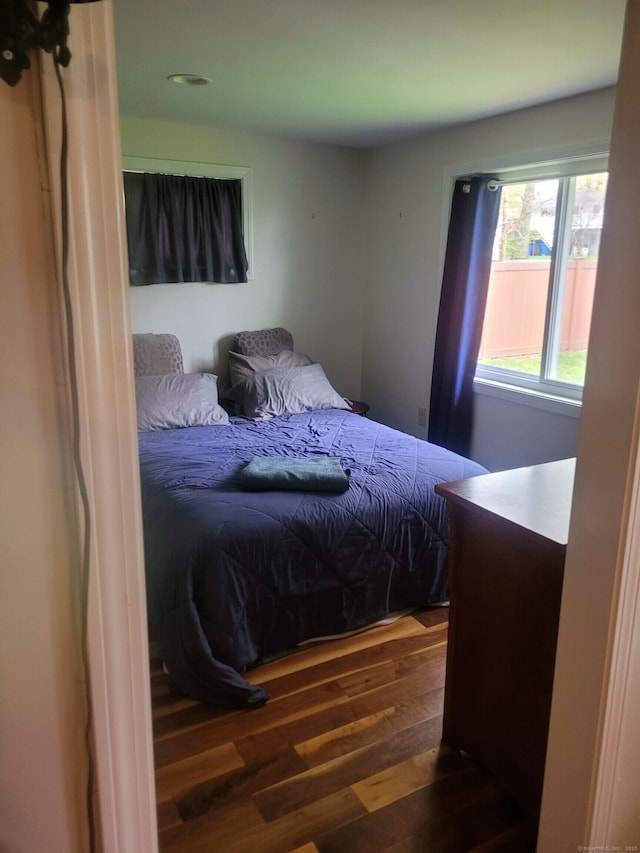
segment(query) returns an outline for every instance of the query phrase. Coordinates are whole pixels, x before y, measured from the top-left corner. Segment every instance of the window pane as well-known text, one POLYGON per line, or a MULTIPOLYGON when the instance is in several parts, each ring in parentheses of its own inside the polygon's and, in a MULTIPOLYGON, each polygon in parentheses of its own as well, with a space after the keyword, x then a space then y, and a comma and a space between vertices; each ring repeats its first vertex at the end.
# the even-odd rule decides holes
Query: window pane
POLYGON ((549 371, 551 378, 580 385, 584 384, 587 351, 607 183, 607 173, 576 176, 572 207, 569 211, 570 227, 567 249, 566 267, 562 270, 563 282, 559 307, 560 316, 555 339, 552 343, 549 371))
POLYGON ((487 306, 478 363, 494 367, 503 367, 533 376, 539 376, 542 356, 559 184, 559 180, 540 180, 502 186, 501 206, 495 239, 487 306))

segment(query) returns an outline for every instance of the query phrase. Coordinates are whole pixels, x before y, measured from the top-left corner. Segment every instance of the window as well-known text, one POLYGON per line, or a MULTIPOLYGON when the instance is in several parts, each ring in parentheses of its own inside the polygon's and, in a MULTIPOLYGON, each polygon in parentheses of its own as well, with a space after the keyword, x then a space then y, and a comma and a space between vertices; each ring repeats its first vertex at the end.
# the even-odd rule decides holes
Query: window
POLYGON ((239 180, 241 187, 242 221, 242 233, 248 268, 246 274, 248 280, 252 280, 254 276, 253 241, 252 171, 250 167, 244 166, 231 166, 209 163, 153 159, 154 158, 123 157, 123 170, 130 172, 157 173, 169 175, 176 175, 223 179, 239 180))
POLYGON ((601 170, 549 178, 538 175, 530 178, 502 181, 499 218, 494 241, 490 280, 476 378, 552 396, 580 400, 584 382, 590 325, 608 173, 601 170))
POLYGON ((223 283, 246 282, 248 265, 242 230, 242 185, 239 179, 140 172, 124 172, 124 188, 131 285, 205 281, 223 283))

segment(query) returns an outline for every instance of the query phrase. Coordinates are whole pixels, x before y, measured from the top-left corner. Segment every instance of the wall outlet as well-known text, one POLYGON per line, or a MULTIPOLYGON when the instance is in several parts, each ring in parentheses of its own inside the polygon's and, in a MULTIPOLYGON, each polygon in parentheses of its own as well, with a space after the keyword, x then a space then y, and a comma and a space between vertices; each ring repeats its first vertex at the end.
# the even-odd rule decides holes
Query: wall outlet
POLYGON ((426 427, 427 423, 427 412, 426 408, 420 407, 418 409, 418 414, 417 421, 419 426, 426 427))

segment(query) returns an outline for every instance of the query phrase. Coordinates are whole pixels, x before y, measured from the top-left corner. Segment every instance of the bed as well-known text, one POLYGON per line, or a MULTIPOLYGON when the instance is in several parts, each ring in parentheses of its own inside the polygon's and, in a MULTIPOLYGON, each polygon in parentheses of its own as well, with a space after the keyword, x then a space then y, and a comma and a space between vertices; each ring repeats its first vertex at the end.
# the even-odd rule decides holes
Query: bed
POLYGON ((179 346, 172 336, 162 336, 164 343, 134 335, 134 355, 159 344, 162 359, 135 357, 147 599, 151 636, 158 641, 164 664, 178 689, 196 700, 230 707, 259 707, 269 698, 264 689, 244 679, 247 671, 274 656, 294 650, 310 640, 358 629, 394 613, 446 601, 448 521, 444 500, 434 493, 435 484, 485 473, 479 464, 354 413, 312 360, 295 352, 287 330, 260 330, 276 333, 276 340, 235 338, 232 360, 231 413, 219 404, 216 376, 183 373, 179 346), (253 477, 251 462, 268 466, 253 477))

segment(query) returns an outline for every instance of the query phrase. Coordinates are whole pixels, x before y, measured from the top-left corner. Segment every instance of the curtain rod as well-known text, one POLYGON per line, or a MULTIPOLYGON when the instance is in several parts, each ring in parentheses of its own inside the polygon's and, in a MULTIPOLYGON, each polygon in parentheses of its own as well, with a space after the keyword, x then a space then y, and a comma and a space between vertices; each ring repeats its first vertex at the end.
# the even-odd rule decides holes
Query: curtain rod
POLYGON ((155 169, 122 169, 122 175, 163 175, 168 178, 195 178, 200 181, 242 181, 242 177, 239 175, 236 177, 223 177, 216 175, 193 175, 182 172, 172 172, 158 171, 155 169))
POLYGON ((241 180, 241 176, 235 177, 224 177, 176 172, 171 172, 163 170, 137 169, 122 169, 123 173, 134 174, 157 174, 174 177, 185 177, 216 180, 220 181, 225 180, 241 180))

